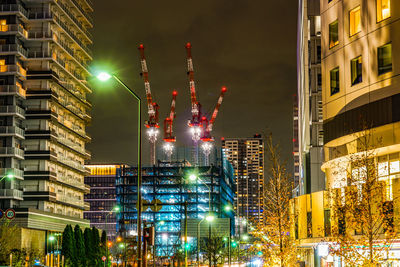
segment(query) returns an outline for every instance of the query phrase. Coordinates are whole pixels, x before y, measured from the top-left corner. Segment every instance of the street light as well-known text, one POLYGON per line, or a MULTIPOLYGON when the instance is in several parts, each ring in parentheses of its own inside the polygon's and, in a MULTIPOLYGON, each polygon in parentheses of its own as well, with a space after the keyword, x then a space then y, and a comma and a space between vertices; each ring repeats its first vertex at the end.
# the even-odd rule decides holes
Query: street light
POLYGON ((138 235, 137 248, 137 255, 138 267, 142 267, 142 243, 141 222, 142 224, 141 215, 142 200, 141 191, 142 175, 141 152, 142 148, 141 137, 142 128, 141 117, 141 98, 123 82, 115 75, 104 72, 100 72, 97 76, 99 80, 104 82, 112 78, 125 88, 138 102, 138 111, 137 109, 138 117, 138 138, 137 142, 138 148, 138 172, 137 189, 138 187, 137 194, 137 231, 138 235))
MULTIPOLYGON (((205 218, 209 223, 210 223, 215 219, 214 218, 214 217, 211 213, 211 190, 209 186, 201 179, 199 178, 197 174, 193 173, 189 175, 189 180, 193 182, 196 181, 198 181, 205 185, 207 187, 209 194, 209 211, 208 209, 209 215, 205 217, 198 223, 197 240, 197 258, 198 266, 200 266, 199 257, 199 250, 200 250, 199 246, 200 242, 199 243, 200 235, 200 225, 205 218)), ((209 239, 211 239, 211 224, 210 224, 209 225, 209 239)), ((211 266, 211 262, 210 260, 210 264, 211 266)))
POLYGON ((0 180, 0 182, 4 179, 6 178, 10 180, 12 180, 14 177, 15 176, 11 173, 4 175, 0 180))
MULTIPOLYGON (((105 225, 106 239, 106 243, 108 243, 108 216, 109 216, 114 212, 119 212, 120 209, 119 206, 115 206, 111 211, 106 214, 105 221, 105 225)), ((108 267, 109 250, 109 246, 107 246, 106 257, 106 263, 108 267)))

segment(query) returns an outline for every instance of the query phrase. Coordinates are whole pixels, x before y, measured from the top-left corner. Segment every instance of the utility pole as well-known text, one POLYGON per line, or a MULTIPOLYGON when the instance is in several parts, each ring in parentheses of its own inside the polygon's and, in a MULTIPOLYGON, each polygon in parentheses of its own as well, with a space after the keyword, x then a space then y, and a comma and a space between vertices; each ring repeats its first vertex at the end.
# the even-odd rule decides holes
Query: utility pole
POLYGON ((185 220, 184 219, 185 227, 185 233, 184 242, 185 244, 184 243, 185 259, 185 267, 188 267, 188 263, 187 246, 187 207, 188 203, 186 200, 184 204, 185 220))

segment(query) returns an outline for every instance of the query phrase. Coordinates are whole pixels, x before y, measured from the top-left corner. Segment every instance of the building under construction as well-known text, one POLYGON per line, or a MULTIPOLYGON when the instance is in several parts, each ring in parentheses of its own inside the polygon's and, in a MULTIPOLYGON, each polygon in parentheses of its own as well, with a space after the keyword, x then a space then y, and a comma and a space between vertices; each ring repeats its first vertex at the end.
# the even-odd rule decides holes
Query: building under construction
MULTIPOLYGON (((232 165, 221 156, 208 166, 191 166, 188 161, 166 162, 159 161, 154 167, 142 167, 142 195, 144 208, 142 213, 143 223, 155 225, 155 249, 157 257, 169 257, 174 255, 183 245, 181 233, 185 216, 185 204, 188 219, 203 219, 209 212, 209 205, 214 216, 220 218, 230 218, 231 228, 231 235, 234 228, 234 213, 226 212, 223 207, 227 205, 233 206, 234 196, 234 174, 232 165), (161 201, 161 209, 153 211, 149 208, 148 204, 157 199, 161 201), (189 181, 189 175, 196 175, 197 181, 189 181), (210 202, 209 195, 212 197, 210 202)), ((136 207, 137 195, 137 167, 132 168, 122 168, 116 182, 117 196, 117 201, 121 208, 117 225, 119 233, 123 236, 136 235, 136 229, 137 211, 136 207)), ((195 246, 196 238, 191 238, 187 241, 195 246)))

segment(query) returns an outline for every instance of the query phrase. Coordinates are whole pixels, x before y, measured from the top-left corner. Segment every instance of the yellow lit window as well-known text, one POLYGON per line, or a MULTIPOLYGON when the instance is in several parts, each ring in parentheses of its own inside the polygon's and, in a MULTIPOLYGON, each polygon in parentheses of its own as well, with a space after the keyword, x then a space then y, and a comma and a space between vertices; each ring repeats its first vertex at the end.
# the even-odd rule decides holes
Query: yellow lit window
POLYGON ((0 59, 0 72, 6 72, 7 71, 7 67, 5 63, 5 59, 0 59))
POLYGON ((338 35, 339 37, 338 28, 338 20, 337 20, 330 24, 329 25, 329 48, 333 48, 335 46, 339 44, 339 40, 338 35))
POLYGON ((350 36, 352 36, 361 31, 361 21, 360 10, 360 6, 359 6, 354 9, 350 11, 350 36))
POLYGON ((379 22, 388 18, 391 16, 391 12, 390 1, 392 0, 377 0, 377 22, 379 22))
POLYGON ((1 19, 0 22, 0 31, 4 32, 7 31, 8 31, 8 27, 7 23, 5 19, 1 19))

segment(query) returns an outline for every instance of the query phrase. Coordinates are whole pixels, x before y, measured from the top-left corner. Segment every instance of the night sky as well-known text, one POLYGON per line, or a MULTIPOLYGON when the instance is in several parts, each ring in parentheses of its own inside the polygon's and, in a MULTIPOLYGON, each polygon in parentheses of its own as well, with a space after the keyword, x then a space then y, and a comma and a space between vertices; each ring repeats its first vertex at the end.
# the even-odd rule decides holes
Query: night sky
MULTIPOLYGON (((291 159, 292 139, 292 115, 293 95, 296 91, 296 50, 297 0, 230 0, 170 1, 94 0, 94 54, 93 71, 104 69, 114 72, 145 100, 144 84, 140 75, 139 44, 144 43, 149 72, 151 89, 156 102, 160 104, 160 123, 168 115, 171 98, 172 89, 178 90, 177 107, 177 115, 173 131, 178 138, 177 145, 191 144, 186 121, 190 118, 190 101, 185 44, 191 41, 197 94, 205 112, 210 116, 218 98, 221 86, 226 85, 228 90, 215 123, 213 134, 218 141, 222 137, 250 137, 255 133, 264 133, 269 130, 281 144, 283 157, 291 159)), ((92 116, 93 120, 88 130, 92 137, 92 142, 88 147, 92 154, 91 163, 121 163, 136 164, 136 131, 137 127, 136 102, 124 89, 113 82, 102 84, 92 81, 93 93, 90 97, 93 104, 92 116)), ((148 144, 144 135, 144 164, 149 163, 148 144)), ((142 116, 147 119, 147 108, 144 104, 142 116)))

